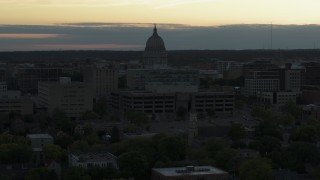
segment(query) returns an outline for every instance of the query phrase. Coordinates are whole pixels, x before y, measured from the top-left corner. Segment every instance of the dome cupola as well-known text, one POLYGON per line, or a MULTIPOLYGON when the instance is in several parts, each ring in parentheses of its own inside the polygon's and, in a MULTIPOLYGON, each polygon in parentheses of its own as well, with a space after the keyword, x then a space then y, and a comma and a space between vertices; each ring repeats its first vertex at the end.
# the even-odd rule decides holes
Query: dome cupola
POLYGON ((145 49, 146 52, 161 52, 166 51, 166 50, 163 39, 159 36, 157 32, 157 29, 156 24, 154 27, 153 34, 147 41, 145 49))

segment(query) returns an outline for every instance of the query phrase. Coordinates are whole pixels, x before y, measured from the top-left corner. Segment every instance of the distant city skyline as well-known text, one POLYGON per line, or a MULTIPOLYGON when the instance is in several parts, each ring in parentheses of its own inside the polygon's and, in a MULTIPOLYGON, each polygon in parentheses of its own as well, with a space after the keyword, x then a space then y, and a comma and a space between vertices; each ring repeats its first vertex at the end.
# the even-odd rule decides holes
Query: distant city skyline
MULTIPOLYGON (((65 23, 67 24, 45 25, 0 25, 0 51, 23 51, 46 50, 143 50, 147 39, 152 34, 153 24, 145 23, 65 23)), ((230 49, 234 50, 251 49, 271 49, 271 43, 270 24, 246 24, 219 26, 194 26, 182 24, 158 24, 158 32, 165 42, 167 50, 213 50, 230 49)), ((319 35, 320 29, 320 25, 279 25, 273 24, 273 38, 272 49, 315 49, 320 47, 320 39, 319 35)))

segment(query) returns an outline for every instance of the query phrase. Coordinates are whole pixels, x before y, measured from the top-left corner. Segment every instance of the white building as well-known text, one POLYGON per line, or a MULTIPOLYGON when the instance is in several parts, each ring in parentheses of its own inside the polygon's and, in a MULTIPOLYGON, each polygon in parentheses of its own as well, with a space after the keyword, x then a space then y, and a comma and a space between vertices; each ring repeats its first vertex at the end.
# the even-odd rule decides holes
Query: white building
POLYGON ((93 97, 90 89, 86 83, 80 82, 71 82, 70 78, 60 78, 60 82, 40 82, 38 92, 40 106, 46 107, 49 113, 53 113, 55 109, 59 109, 64 111, 68 117, 74 118, 78 118, 82 116, 86 111, 91 111, 93 107, 93 97))
POLYGON ((112 167, 116 169, 118 169, 117 161, 117 157, 110 153, 94 153, 78 154, 70 153, 69 156, 69 166, 72 167, 80 167, 84 168, 99 167, 101 168, 112 167))
POLYGON ((158 35, 156 25, 155 25, 153 34, 147 41, 144 53, 143 54, 143 67, 147 69, 163 69, 167 68, 168 64, 167 61, 167 54, 164 42, 162 38, 158 35))
POLYGON ((277 68, 276 70, 253 71, 245 78, 245 80, 244 95, 249 96, 257 96, 257 92, 272 92, 279 91, 280 89, 280 72, 277 68))
POLYGON ((43 156, 42 151, 43 153, 43 147, 46 145, 55 143, 54 142, 54 140, 52 136, 48 134, 28 134, 27 137, 31 143, 31 146, 36 156, 36 162, 39 163, 43 160, 43 156))
POLYGON ((228 180, 230 175, 226 172, 220 169, 210 166, 188 166, 186 167, 181 167, 161 168, 153 168, 152 171, 152 180, 178 180, 182 179, 189 180, 198 180, 202 179, 219 180, 228 180))

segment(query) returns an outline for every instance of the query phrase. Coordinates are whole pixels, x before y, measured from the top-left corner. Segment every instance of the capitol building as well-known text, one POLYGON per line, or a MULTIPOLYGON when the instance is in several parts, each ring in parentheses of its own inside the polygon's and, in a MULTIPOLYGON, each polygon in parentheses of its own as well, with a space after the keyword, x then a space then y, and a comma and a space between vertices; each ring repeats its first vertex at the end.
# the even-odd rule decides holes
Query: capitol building
POLYGON ((234 94, 233 90, 227 90, 222 88, 218 89, 204 90, 199 90, 199 70, 191 69, 179 69, 173 68, 168 65, 168 54, 166 50, 164 40, 159 36, 157 27, 154 25, 153 34, 147 40, 142 60, 142 68, 134 69, 128 69, 126 74, 127 80, 127 89, 122 91, 118 91, 111 93, 111 102, 112 108, 120 113, 124 113, 131 110, 141 111, 150 115, 157 115, 175 114, 177 110, 183 108, 190 113, 191 107, 195 107, 196 113, 206 113, 213 110, 218 114, 220 113, 232 115, 234 110, 234 94))

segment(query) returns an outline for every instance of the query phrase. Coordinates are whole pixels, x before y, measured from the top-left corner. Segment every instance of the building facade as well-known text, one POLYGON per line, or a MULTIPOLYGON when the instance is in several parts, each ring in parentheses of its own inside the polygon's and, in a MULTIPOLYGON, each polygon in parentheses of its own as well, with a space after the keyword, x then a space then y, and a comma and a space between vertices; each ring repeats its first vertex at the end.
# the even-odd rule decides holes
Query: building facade
POLYGON ((165 69, 132 69, 127 71, 127 88, 131 90, 145 90, 149 91, 162 93, 175 92, 197 92, 199 84, 199 70, 165 69))
POLYGON ((186 166, 188 167, 183 167, 163 168, 153 168, 152 171, 152 180, 203 180, 228 180, 230 175, 226 172, 217 168, 210 166, 186 166))
POLYGON ((72 167, 81 167, 86 169, 96 167, 104 168, 109 167, 116 169, 118 169, 117 158, 117 157, 110 153, 90 153, 80 154, 70 153, 69 156, 69 166, 72 167))
POLYGON ((50 82, 52 83, 40 82, 39 85, 39 102, 40 106, 47 108, 49 113, 53 113, 55 109, 59 109, 65 112, 68 117, 74 118, 78 118, 82 116, 86 111, 91 111, 93 107, 93 97, 90 88, 88 88, 86 83, 80 82, 71 82, 70 78, 60 78, 60 82, 50 82))
POLYGON ((143 54, 143 67, 146 69, 163 69, 167 68, 168 65, 167 54, 164 42, 163 40, 158 34, 156 24, 153 31, 153 34, 147 41, 144 53, 143 54))
POLYGON ((210 111, 216 112, 214 113, 219 114, 233 115, 234 109, 234 92, 230 91, 205 90, 194 93, 156 93, 149 91, 129 91, 115 92, 111 93, 111 105, 114 110, 120 113, 124 113, 128 111, 133 110, 140 111, 149 114, 169 114, 176 113, 179 108, 183 108, 190 112, 191 106, 191 95, 194 95, 195 99, 195 109, 197 113, 207 113, 210 111))
POLYGON ((104 97, 108 96, 111 92, 117 90, 118 88, 118 74, 119 72, 117 67, 113 64, 105 64, 101 65, 95 64, 85 65, 83 72, 84 82, 89 85, 89 86, 92 90, 93 96, 96 97, 104 97))

